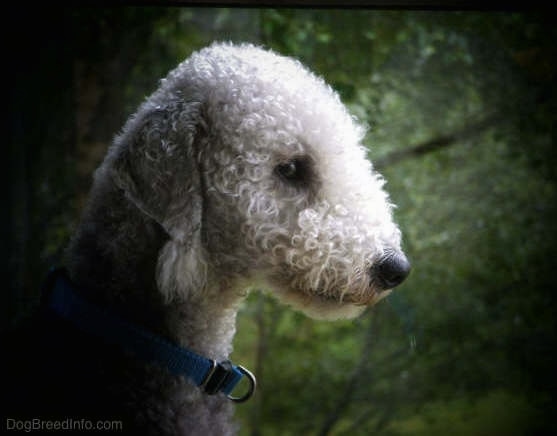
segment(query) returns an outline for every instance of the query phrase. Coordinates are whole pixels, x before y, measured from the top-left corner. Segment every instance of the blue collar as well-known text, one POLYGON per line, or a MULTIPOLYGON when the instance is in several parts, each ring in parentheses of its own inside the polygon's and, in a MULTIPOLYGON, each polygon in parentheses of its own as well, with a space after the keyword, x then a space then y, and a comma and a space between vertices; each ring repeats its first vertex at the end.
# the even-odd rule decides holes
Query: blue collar
POLYGON ((55 269, 49 275, 43 289, 42 303, 45 307, 73 323, 77 328, 110 344, 119 346, 148 362, 155 363, 166 368, 172 374, 186 377, 208 394, 224 393, 233 402, 242 402, 247 400, 254 394, 256 383, 255 377, 243 367, 234 365, 229 361, 217 362, 175 345, 167 340, 126 321, 108 310, 88 302, 73 291, 75 287, 63 269, 55 269), (234 397, 231 393, 244 376, 248 379, 249 385, 248 391, 240 397, 234 397))

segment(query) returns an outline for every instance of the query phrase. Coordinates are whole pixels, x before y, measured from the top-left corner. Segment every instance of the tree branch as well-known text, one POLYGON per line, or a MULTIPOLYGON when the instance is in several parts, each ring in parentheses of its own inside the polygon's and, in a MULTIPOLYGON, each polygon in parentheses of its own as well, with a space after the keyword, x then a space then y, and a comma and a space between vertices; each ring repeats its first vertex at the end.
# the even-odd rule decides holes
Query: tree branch
POLYGON ((483 120, 475 123, 469 124, 451 134, 443 135, 437 137, 419 144, 403 149, 392 152, 381 158, 377 159, 374 163, 375 169, 380 169, 400 162, 407 159, 421 156, 434 151, 445 148, 465 139, 475 136, 494 126, 501 119, 497 116, 489 116, 483 120))

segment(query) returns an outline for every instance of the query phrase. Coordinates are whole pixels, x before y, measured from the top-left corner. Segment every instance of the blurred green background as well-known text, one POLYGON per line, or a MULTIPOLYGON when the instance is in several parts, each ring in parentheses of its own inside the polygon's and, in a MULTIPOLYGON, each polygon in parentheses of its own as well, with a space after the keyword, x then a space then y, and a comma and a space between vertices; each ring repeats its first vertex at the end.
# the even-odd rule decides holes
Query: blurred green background
POLYGON ((191 52, 216 40, 250 41, 298 58, 334 86, 355 116, 369 127, 365 140, 372 162, 385 175, 414 271, 394 294, 357 320, 328 323, 311 320, 280 305, 263 293, 253 292, 240 313, 233 359, 257 373, 260 387, 255 398, 236 409, 243 435, 527 435, 556 433, 556 331, 555 240, 557 224, 556 117, 557 28, 550 13, 341 9, 200 8, 180 7, 56 8, 14 7, 6 14, 14 29, 4 36, 8 46, 9 136, 5 168, 7 205, 2 226, 6 283, 1 299, 2 329, 16 325, 36 306, 40 284, 50 266, 63 263, 63 250, 76 224, 94 172, 111 140, 140 102, 157 87, 158 80, 191 52))

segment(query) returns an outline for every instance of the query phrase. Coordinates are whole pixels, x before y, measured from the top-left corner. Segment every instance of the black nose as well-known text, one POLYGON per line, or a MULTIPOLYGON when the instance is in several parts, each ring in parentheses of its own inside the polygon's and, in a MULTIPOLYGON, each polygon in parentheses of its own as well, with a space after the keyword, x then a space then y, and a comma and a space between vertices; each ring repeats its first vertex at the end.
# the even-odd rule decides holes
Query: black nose
POLYGON ((372 276, 380 287, 384 290, 391 289, 401 284, 406 278, 410 272, 411 266, 408 260, 404 254, 400 252, 394 252, 386 256, 377 264, 373 267, 372 276))

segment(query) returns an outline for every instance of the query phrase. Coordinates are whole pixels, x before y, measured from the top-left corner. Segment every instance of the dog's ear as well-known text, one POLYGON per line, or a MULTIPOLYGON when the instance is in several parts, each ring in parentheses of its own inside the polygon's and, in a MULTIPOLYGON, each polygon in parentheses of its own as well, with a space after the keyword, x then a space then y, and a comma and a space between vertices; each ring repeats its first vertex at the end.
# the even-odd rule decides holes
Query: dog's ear
POLYGON ((131 202, 145 214, 157 221, 173 239, 187 245, 198 231, 201 224, 202 200, 200 189, 200 176, 194 146, 200 114, 199 108, 193 105, 185 108, 183 104, 174 104, 163 107, 142 108, 125 126, 122 134, 117 137, 113 149, 113 158, 110 170, 112 179, 131 202))
POLYGON ((125 126, 122 134, 116 138, 112 151, 110 170, 113 182, 139 210, 159 223, 169 235, 170 239, 161 250, 158 262, 157 279, 160 289, 167 301, 203 289, 206 283, 206 264, 201 240, 202 204, 201 179, 195 142, 204 129, 200 117, 199 105, 179 103, 162 107, 142 108, 125 126))

